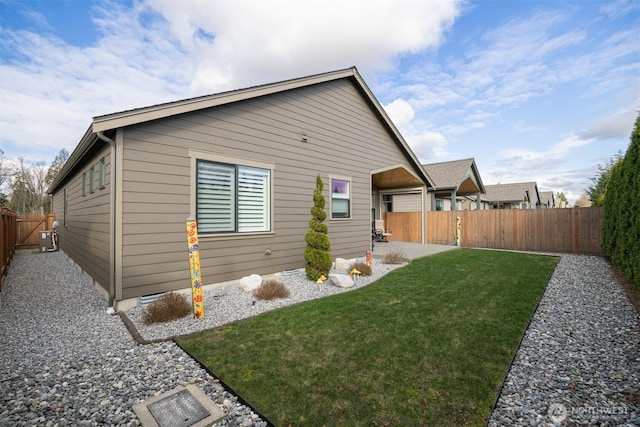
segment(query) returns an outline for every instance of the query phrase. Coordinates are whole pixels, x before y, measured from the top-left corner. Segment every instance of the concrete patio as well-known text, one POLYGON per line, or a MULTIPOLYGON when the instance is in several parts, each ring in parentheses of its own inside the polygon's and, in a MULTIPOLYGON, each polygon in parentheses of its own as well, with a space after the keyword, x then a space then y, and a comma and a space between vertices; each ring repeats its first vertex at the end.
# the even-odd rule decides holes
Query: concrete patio
POLYGON ((387 252, 394 250, 403 254, 405 258, 412 259, 423 257, 450 250, 459 249, 459 247, 450 245, 443 245, 427 244, 413 243, 394 241, 387 242, 375 242, 375 246, 372 254, 373 256, 382 258, 387 252))

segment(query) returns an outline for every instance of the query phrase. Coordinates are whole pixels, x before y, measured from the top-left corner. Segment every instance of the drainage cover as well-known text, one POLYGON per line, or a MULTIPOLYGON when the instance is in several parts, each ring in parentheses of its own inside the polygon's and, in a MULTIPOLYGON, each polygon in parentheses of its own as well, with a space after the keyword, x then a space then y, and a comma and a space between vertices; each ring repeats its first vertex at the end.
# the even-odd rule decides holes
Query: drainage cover
POLYGON ((143 427, 202 427, 209 426, 225 417, 224 411, 217 405, 196 385, 192 384, 185 387, 180 386, 171 391, 134 405, 133 409, 143 427))
POLYGON ((157 422, 159 426, 184 427, 189 427, 209 416, 210 414, 190 392, 186 389, 148 405, 149 410, 157 422))

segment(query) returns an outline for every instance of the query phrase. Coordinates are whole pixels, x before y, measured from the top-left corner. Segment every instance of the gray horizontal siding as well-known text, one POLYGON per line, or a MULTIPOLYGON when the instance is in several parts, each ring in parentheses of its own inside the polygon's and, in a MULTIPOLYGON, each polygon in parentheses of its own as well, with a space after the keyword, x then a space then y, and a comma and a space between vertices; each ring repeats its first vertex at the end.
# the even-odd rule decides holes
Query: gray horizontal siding
POLYGON ((266 274, 305 266, 302 253, 305 246, 304 235, 307 230, 316 175, 320 174, 326 185, 324 194, 329 208, 328 175, 340 175, 352 178, 352 219, 345 221, 327 221, 333 256, 349 258, 364 255, 370 244, 370 171, 397 164, 409 164, 352 83, 346 79, 178 116, 127 128, 124 133, 123 196, 123 298, 189 287, 189 277, 186 248, 185 220, 190 214, 190 150, 274 164, 272 208, 274 223, 272 235, 237 239, 221 239, 202 235, 200 239, 202 273, 204 284, 238 279, 251 273, 266 274), (301 132, 307 133, 308 142, 301 142, 301 132), (264 255, 267 248, 271 250, 271 255, 264 255))
POLYGON ((59 236, 60 248, 71 257, 78 266, 88 274, 108 293, 109 282, 109 262, 110 244, 109 240, 110 226, 109 220, 110 186, 111 181, 110 170, 110 149, 105 146, 96 154, 89 159, 54 195, 53 209, 59 224, 59 236), (105 188, 99 188, 99 159, 105 157, 105 188), (63 197, 65 187, 67 191, 68 206, 67 227, 64 226, 64 218, 63 197), (89 193, 89 170, 90 166, 94 166, 94 193, 89 193), (85 196, 82 195, 82 173, 86 173, 86 181, 85 196))

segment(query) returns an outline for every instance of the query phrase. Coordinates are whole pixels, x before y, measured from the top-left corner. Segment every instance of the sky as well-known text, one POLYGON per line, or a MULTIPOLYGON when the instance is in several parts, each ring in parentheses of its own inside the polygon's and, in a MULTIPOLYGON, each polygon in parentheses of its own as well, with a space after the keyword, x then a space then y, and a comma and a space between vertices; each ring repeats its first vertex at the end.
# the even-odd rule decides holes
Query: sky
POLYGON ((474 157, 484 184, 536 181, 540 191, 564 192, 571 203, 583 194, 600 167, 629 146, 631 130, 640 109, 640 0, 543 0, 537 1, 481 0, 431 1, 379 0, 122 0, 0 0, 0 146, 4 159, 51 163, 62 147, 72 153, 95 116, 356 66, 375 96, 423 164, 474 157))

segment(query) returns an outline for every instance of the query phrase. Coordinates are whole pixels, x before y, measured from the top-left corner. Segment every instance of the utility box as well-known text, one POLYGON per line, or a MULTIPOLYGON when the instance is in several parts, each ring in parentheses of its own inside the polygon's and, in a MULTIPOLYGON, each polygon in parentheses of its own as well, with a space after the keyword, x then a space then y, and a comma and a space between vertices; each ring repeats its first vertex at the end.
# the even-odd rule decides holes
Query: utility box
POLYGON ((51 239, 52 232, 47 230, 39 232, 40 236, 40 252, 46 252, 53 248, 52 237, 51 239))

